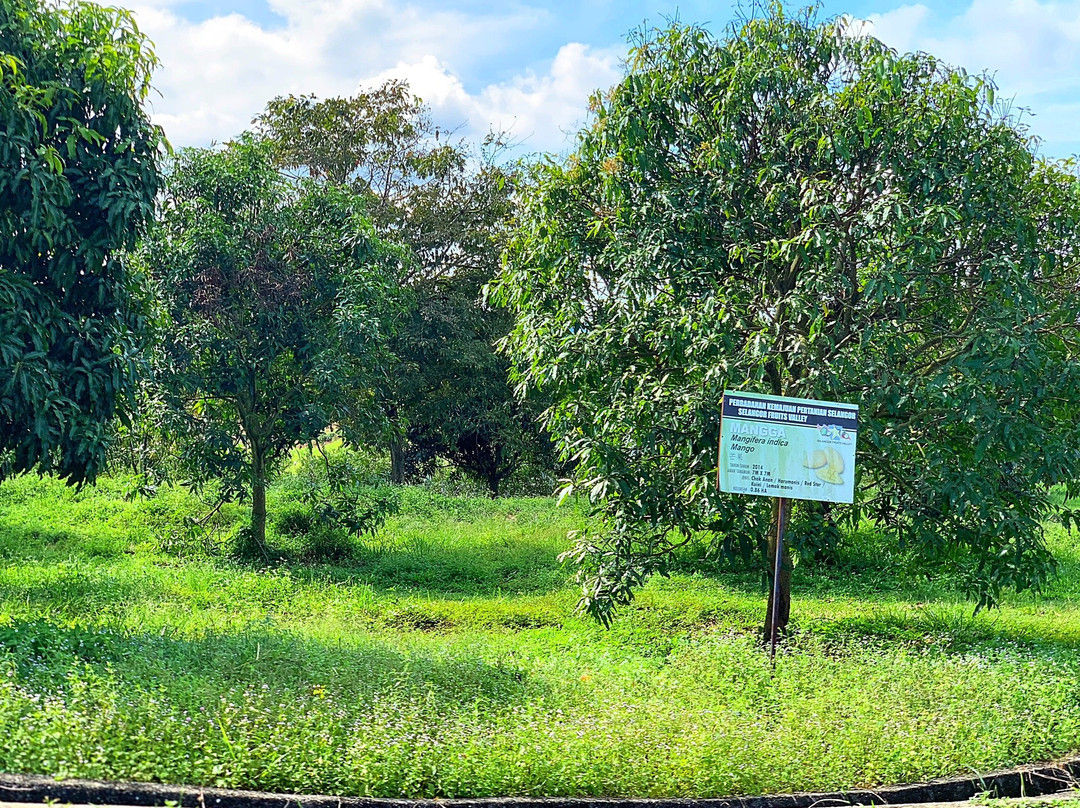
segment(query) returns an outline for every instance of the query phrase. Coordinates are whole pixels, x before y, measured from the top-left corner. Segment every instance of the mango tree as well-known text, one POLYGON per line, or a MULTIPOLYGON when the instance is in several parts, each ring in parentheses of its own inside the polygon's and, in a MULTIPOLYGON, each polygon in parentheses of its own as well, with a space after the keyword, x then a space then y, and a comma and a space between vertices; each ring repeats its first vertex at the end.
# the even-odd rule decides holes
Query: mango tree
POLYGON ((153 213, 163 139, 143 108, 156 59, 128 12, 81 2, 58 4, 29 0, 0 0, 0 478, 34 468, 53 472, 75 483, 92 480, 103 466, 111 421, 129 406, 138 373, 138 357, 148 324, 144 279, 119 257, 133 245, 140 227, 153 213))
POLYGON ((221 149, 192 149, 181 152, 168 174, 160 221, 141 246, 140 256, 152 277, 163 309, 155 379, 165 406, 165 427, 179 439, 184 465, 193 479, 220 479, 225 495, 252 497, 252 537, 257 547, 265 546, 266 485, 274 465, 291 447, 319 436, 330 424, 378 419, 373 387, 383 374, 396 312, 394 286, 404 251, 377 238, 359 196, 335 184, 287 180, 274 168, 267 145, 243 138, 221 149))
MULTIPOLYGON (((578 470, 569 488, 588 494, 600 516, 569 553, 580 567, 584 607, 605 622, 651 574, 669 571, 679 545, 704 538, 716 558, 766 558, 774 511, 769 500, 721 494, 715 484, 719 401, 725 388, 855 403, 861 407, 856 503, 851 507, 797 506, 791 527, 798 546, 835 534, 838 520, 870 519, 926 563, 958 567, 980 605, 992 604, 1003 588, 1037 588, 1054 569, 1040 526, 1056 509, 1047 488, 1060 482, 1073 490, 1079 456, 1080 365, 1076 364, 1076 180, 1070 165, 1043 165, 1023 127, 996 105, 991 82, 949 67, 928 54, 902 54, 810 12, 792 17, 776 8, 717 39, 699 28, 679 26, 638 35, 623 81, 593 98, 593 118, 568 161, 540 164, 523 190, 516 232, 492 295, 518 318, 507 342, 520 385, 553 397, 547 423, 578 470)), ((781 622, 790 603, 790 559, 784 575, 781 622)))

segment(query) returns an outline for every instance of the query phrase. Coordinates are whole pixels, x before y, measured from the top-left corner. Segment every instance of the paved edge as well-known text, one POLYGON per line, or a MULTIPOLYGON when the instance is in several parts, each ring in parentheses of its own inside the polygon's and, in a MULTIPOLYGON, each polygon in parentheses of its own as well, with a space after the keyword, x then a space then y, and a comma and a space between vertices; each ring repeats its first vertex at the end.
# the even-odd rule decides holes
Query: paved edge
POLYGON ((57 780, 44 776, 0 774, 0 802, 37 803, 55 802, 80 805, 147 806, 177 805, 186 808, 824 808, 848 805, 897 805, 960 802, 984 793, 996 797, 1044 796, 1076 787, 1080 780, 1080 757, 1056 763, 1029 765, 982 775, 941 779, 926 783, 829 793, 811 793, 734 798, 687 799, 675 798, 644 799, 624 798, 547 798, 523 797, 417 800, 285 794, 191 786, 177 786, 148 783, 121 783, 85 780, 57 780))

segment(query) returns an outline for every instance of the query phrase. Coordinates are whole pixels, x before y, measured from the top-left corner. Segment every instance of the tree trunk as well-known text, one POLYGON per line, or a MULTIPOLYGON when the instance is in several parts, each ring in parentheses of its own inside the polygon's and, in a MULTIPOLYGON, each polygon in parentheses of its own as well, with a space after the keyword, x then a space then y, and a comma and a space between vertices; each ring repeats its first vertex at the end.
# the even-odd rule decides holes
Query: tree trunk
POLYGON ((497 499, 500 495, 501 481, 510 474, 502 463, 503 457, 503 447, 497 443, 494 448, 493 461, 488 470, 487 476, 489 492, 492 499, 497 499))
POLYGON ((391 439, 390 448, 391 463, 390 478, 392 483, 397 484, 405 484, 405 452, 404 439, 399 436, 395 436, 391 439))
POLYGON ((252 506, 251 527, 253 540, 261 553, 266 556, 266 480, 265 459, 260 448, 252 445, 252 465, 251 472, 252 494, 252 506))
MULTIPOLYGON (((769 534, 767 563, 769 583, 769 594, 767 612, 763 632, 763 640, 767 645, 771 640, 774 582, 773 575, 777 546, 777 530, 780 517, 779 501, 775 501, 773 509, 772 527, 769 534)), ((778 636, 785 635, 790 616, 791 596, 792 564, 786 542, 781 565, 777 630, 778 636)), ((788 502, 786 506, 785 523, 792 504, 788 502)))

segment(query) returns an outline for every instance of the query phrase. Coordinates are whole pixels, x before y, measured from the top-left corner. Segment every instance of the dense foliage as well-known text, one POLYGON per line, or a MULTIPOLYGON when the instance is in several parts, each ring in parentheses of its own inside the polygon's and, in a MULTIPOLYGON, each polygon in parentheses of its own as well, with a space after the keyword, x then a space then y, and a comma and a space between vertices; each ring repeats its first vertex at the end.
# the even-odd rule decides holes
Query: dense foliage
POLYGON ((1004 587, 1037 588, 1053 570, 1040 522, 1055 509, 1046 492, 1054 482, 1074 486, 1080 461, 1080 364, 1076 363, 1076 181, 1070 167, 1041 165, 1022 127, 997 111, 990 82, 947 67, 927 54, 898 54, 874 39, 848 34, 842 21, 818 22, 812 12, 792 18, 776 8, 718 40, 698 28, 678 26, 640 36, 624 81, 594 100, 595 117, 568 162, 540 165, 523 193, 517 231, 495 293, 518 317, 509 341, 519 380, 555 398, 549 421, 563 451, 579 461, 575 487, 588 493, 605 519, 582 537, 572 555, 583 570, 584 605, 604 620, 652 573, 666 571, 676 545, 706 530, 716 556, 752 556, 764 542, 771 519, 769 500, 724 496, 715 486, 719 400, 725 388, 857 403, 861 408, 856 505, 829 510, 801 503, 792 524, 797 543, 810 543, 838 518, 871 518, 929 565, 958 568, 981 604, 992 603, 1004 587))
POLYGON ((184 150, 169 173, 162 219, 142 245, 141 256, 153 278, 164 312, 156 379, 165 407, 165 429, 179 438, 187 470, 196 478, 221 479, 226 496, 252 494, 254 539, 261 547, 265 534, 265 485, 274 463, 299 442, 312 440, 334 422, 348 428, 369 427, 378 419, 373 390, 385 373, 388 343, 396 315, 394 284, 404 254, 376 237, 359 196, 331 183, 291 182, 278 175, 265 146, 243 138, 220 150, 184 150))
POLYGON ((516 172, 499 163, 501 140, 490 136, 479 150, 438 131, 424 106, 402 82, 391 82, 348 98, 285 97, 272 100, 255 122, 283 168, 300 171, 322 181, 348 184, 367 199, 378 234, 407 244, 415 258, 397 280, 412 300, 409 313, 394 342, 395 370, 381 393, 385 412, 399 430, 391 444, 394 481, 424 473, 432 461, 445 460, 481 482, 496 496, 504 479, 530 460, 550 468, 552 460, 549 443, 537 424, 539 405, 517 401, 507 380, 508 361, 494 351, 494 343, 508 332, 511 318, 481 302, 480 289, 497 271, 506 236, 516 172))
POLYGON ((278 485, 284 498, 292 501, 292 506, 276 513, 273 520, 276 531, 303 540, 308 558, 314 560, 339 559, 349 556, 354 548, 351 540, 375 535, 400 507, 401 487, 389 485, 380 458, 336 441, 315 440, 299 451, 278 485))
MULTIPOLYGON (((554 465, 553 445, 539 425, 540 408, 535 395, 528 402, 517 399, 508 380, 509 362, 493 348, 510 329, 508 314, 478 305, 483 279, 474 275, 470 278, 454 278, 451 282, 426 285, 396 342, 399 356, 407 361, 407 369, 397 382, 398 400, 407 419, 406 471, 415 477, 425 477, 435 461, 443 459, 487 487, 491 496, 499 496, 507 479, 524 467, 534 474, 550 473, 554 465)), ((545 493, 550 493, 553 486, 550 482, 545 493)))
POLYGON ((158 184, 156 165, 162 146, 162 135, 143 110, 155 59, 129 13, 84 2, 57 4, 34 0, 0 0, 0 478, 33 468, 51 470, 75 483, 94 478, 103 464, 109 424, 134 389, 138 353, 147 322, 141 279, 116 253, 133 246, 139 226, 152 215, 158 184))

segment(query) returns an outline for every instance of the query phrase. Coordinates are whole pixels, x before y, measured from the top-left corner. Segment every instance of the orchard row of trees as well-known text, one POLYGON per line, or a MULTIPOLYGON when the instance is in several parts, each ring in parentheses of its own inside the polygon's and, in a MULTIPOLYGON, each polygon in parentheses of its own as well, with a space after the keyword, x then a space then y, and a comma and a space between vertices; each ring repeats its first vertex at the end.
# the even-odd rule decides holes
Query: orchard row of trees
POLYGON ((35 0, 0 0, 0 476, 38 468, 82 483, 100 472, 110 443, 144 448, 141 462, 150 472, 172 468, 192 482, 220 480, 227 496, 252 495, 255 540, 264 537, 266 481, 287 450, 334 427, 349 441, 386 446, 397 482, 443 459, 483 479, 493 493, 520 463, 563 464, 597 513, 569 555, 580 567, 584 606, 604 621, 652 574, 668 571, 682 543, 705 540, 717 560, 766 558, 774 514, 767 501, 725 496, 714 485, 719 405, 724 388, 859 403, 857 504, 850 508, 801 502, 791 521, 796 553, 826 553, 843 525, 869 519, 931 565, 959 565, 981 604, 992 603, 1003 588, 1037 588, 1054 570, 1040 527, 1048 517, 1073 518, 1052 487, 1075 495, 1080 455, 1080 364, 1078 360, 1080 188, 1073 162, 1043 160, 1023 126, 995 103, 993 85, 922 54, 901 54, 810 11, 792 16, 779 7, 734 26, 723 39, 684 25, 637 34, 623 81, 592 99, 592 118, 569 158, 502 164, 496 136, 477 147, 447 139, 400 82, 343 99, 278 98, 227 146, 169 155, 142 108, 154 61, 128 14, 83 3, 54 7, 35 0))
POLYGON ((387 447, 395 484, 426 473, 443 460, 482 482, 497 497, 504 479, 525 464, 551 469, 554 447, 541 431, 535 402, 516 399, 509 386, 507 360, 496 353, 495 342, 510 330, 508 314, 482 303, 481 286, 495 274, 505 241, 515 175, 495 164, 490 148, 474 155, 464 144, 441 142, 423 108, 402 83, 391 83, 349 99, 280 98, 272 102, 251 131, 220 148, 184 150, 168 161, 157 215, 129 260, 148 282, 159 316, 147 352, 151 372, 142 387, 141 423, 120 437, 129 444, 168 452, 168 461, 138 458, 138 465, 149 474, 164 470, 196 483, 219 481, 227 498, 252 496, 252 536, 259 547, 265 542, 265 489, 275 467, 297 444, 315 442, 331 427, 349 442, 387 447))
POLYGON ((444 460, 482 482, 496 497, 505 479, 525 464, 552 469, 552 445, 537 423, 538 405, 514 397, 496 343, 510 328, 510 316, 482 303, 481 288, 495 274, 504 244, 517 174, 498 162, 502 143, 492 136, 478 149, 439 134, 420 101, 399 81, 346 99, 278 98, 253 122, 253 129, 221 147, 168 153, 163 136, 142 110, 155 60, 128 13, 83 3, 62 7, 21 0, 0 5, 6 128, 3 138, 4 252, 0 258, 1 476, 37 468, 80 482, 93 480, 111 455, 140 470, 148 481, 170 476, 196 484, 219 481, 224 497, 251 497, 255 543, 265 540, 265 487, 277 463, 297 444, 315 440, 332 426, 350 441, 384 446, 390 452, 393 482, 423 475, 444 460))

